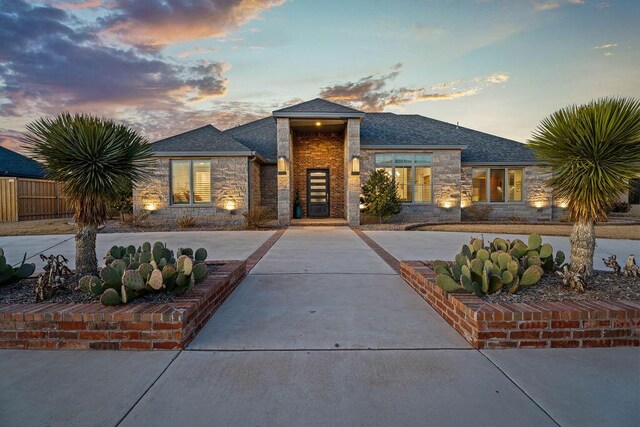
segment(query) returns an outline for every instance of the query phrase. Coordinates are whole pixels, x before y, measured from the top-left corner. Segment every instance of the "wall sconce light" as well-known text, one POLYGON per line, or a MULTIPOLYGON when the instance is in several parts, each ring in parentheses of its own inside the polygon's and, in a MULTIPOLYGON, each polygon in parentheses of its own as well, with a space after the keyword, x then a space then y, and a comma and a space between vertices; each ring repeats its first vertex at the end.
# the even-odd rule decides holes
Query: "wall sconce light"
POLYGON ((316 127, 319 127, 323 124, 319 121, 318 121, 315 123, 316 127))
POLYGON ((545 203, 542 201, 539 200, 534 202, 534 206, 539 212, 542 211, 545 206, 545 203))
POLYGON ((157 210, 157 206, 156 203, 152 202, 151 202, 144 204, 144 209, 148 211, 153 211, 157 210))
POLYGON ((452 208, 454 204, 450 201, 446 201, 442 203, 442 208, 444 208, 447 212, 451 211, 452 208))
POLYGON ((277 174, 280 175, 287 175, 288 169, 288 161, 286 156, 282 155, 278 156, 277 163, 277 170, 278 170, 277 174))
POLYGON ((351 174, 354 175, 360 175, 360 156, 356 155, 355 154, 352 158, 352 167, 351 174))
POLYGON ((236 204, 234 200, 227 200, 224 205, 224 209, 228 211, 230 215, 234 215, 235 214, 236 204))

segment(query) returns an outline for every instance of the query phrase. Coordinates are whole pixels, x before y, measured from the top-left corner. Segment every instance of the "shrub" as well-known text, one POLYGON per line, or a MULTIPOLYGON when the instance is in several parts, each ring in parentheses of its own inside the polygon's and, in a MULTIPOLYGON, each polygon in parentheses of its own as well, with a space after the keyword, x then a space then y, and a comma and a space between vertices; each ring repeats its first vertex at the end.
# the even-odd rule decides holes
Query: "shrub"
POLYGON ((464 213, 466 219, 473 221, 487 221, 494 207, 487 205, 473 205, 473 204, 465 208, 461 211, 464 213))
POLYGON ((176 223, 178 227, 183 228, 192 228, 197 226, 198 224, 196 218, 194 217, 190 214, 187 214, 177 219, 176 223))
POLYGON ((109 207, 110 215, 116 214, 120 216, 121 221, 125 221, 125 215, 129 215, 133 213, 133 201, 132 203, 133 194, 132 190, 133 186, 132 182, 129 179, 126 183, 122 184, 122 188, 120 192, 109 201, 109 207))
POLYGON ((498 292, 504 288, 513 293, 517 292, 521 286, 530 286, 536 284, 541 278, 544 271, 553 271, 563 264, 565 259, 564 253, 559 251, 553 257, 553 247, 548 244, 542 244, 542 240, 539 235, 534 234, 529 236, 527 244, 517 238, 513 242, 499 238, 495 239, 486 247, 483 239, 472 238, 470 243, 463 246, 461 252, 456 256, 454 264, 444 261, 434 261, 433 266, 434 270, 437 274, 436 279, 437 285, 448 291, 466 290, 480 296, 498 292))
POLYGON ((362 187, 361 203, 365 206, 362 212, 378 217, 379 222, 392 216, 400 213, 402 209, 402 205, 397 193, 395 182, 389 176, 384 170, 377 170, 372 172, 368 180, 362 187))
POLYGON ((150 215, 149 211, 139 210, 141 211, 136 211, 130 214, 125 216, 124 222, 129 225, 133 227, 146 227, 148 224, 148 219, 150 215))
POLYGON ((621 201, 619 201, 614 203, 611 207, 611 212, 618 213, 628 213, 631 209, 632 206, 629 203, 621 201))
POLYGON ((258 206, 251 209, 247 212, 243 213, 245 219, 246 227, 252 229, 259 228, 263 228, 267 226, 268 222, 274 218, 274 214, 272 210, 265 206, 258 206))

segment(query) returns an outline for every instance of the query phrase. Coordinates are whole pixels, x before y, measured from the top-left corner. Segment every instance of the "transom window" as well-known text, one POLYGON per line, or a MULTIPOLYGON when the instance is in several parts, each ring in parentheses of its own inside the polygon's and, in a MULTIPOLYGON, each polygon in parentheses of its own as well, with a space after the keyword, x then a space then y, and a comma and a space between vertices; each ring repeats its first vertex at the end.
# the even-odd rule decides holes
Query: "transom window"
POLYGON ((211 204, 211 162, 208 160, 171 160, 171 204, 176 205, 186 205, 211 204))
POLYGON ((523 202, 523 170, 520 168, 474 168, 472 171, 472 202, 523 202))
POLYGON ((376 153, 375 156, 376 169, 384 170, 394 181, 396 185, 398 195, 402 202, 409 203, 430 203, 432 199, 431 178, 431 163, 432 159, 431 154, 423 153, 411 154, 413 153, 376 153))

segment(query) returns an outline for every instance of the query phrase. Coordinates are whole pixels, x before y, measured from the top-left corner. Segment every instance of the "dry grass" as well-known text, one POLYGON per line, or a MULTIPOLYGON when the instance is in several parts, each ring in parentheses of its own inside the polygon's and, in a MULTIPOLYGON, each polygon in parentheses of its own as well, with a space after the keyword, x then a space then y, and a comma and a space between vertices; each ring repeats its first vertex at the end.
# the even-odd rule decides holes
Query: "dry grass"
MULTIPOLYGON (((534 233, 542 235, 553 236, 569 236, 573 225, 557 225, 511 224, 462 224, 431 225, 419 227, 417 230, 426 231, 445 231, 502 234, 530 234, 534 233)), ((640 226, 636 225, 601 225, 596 227, 596 236, 601 238, 640 240, 640 226)))
POLYGON ((75 224, 71 225, 68 223, 74 220, 71 218, 63 218, 61 219, 53 219, 26 221, 0 223, 0 236, 13 236, 36 235, 74 234, 77 232, 75 224))

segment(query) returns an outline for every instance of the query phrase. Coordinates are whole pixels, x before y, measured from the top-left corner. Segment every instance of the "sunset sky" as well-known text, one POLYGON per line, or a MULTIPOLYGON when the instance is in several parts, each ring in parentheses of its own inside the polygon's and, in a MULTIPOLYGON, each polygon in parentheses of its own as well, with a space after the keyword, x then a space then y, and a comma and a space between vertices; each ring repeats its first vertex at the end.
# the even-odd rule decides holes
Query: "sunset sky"
POLYGON ((347 0, 208 0, 112 0, 24 2, 20 0, 0 0, 0 145, 16 148, 16 138, 27 123, 40 116, 66 111, 94 112, 129 124, 153 140, 209 123, 223 129, 269 114, 274 109, 320 96, 368 111, 415 113, 525 142, 541 118, 563 106, 607 95, 640 96, 640 0, 474 0, 407 1, 347 0))

